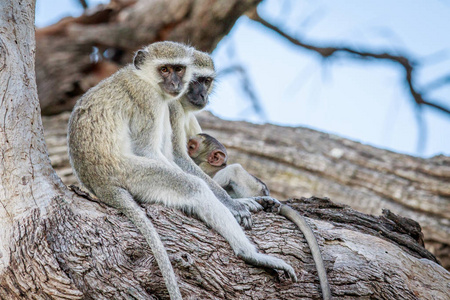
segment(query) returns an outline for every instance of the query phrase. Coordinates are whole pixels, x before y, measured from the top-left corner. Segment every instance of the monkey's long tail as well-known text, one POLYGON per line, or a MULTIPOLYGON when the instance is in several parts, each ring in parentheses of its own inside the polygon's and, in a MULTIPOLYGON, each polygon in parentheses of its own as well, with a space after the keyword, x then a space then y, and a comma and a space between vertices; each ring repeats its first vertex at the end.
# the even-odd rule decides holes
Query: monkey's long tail
POLYGON ((279 214, 285 217, 297 225, 300 230, 303 234, 311 250, 312 255, 316 266, 321 287, 323 299, 326 300, 331 300, 331 292, 329 283, 327 277, 327 275, 322 256, 320 251, 319 246, 313 232, 302 216, 288 205, 281 205, 279 214))
POLYGON ((135 225, 140 231, 149 245, 153 253, 163 276, 171 300, 183 300, 177 283, 176 277, 169 259, 168 255, 159 235, 151 221, 137 204, 136 205, 133 210, 129 210, 125 209, 123 212, 135 225))

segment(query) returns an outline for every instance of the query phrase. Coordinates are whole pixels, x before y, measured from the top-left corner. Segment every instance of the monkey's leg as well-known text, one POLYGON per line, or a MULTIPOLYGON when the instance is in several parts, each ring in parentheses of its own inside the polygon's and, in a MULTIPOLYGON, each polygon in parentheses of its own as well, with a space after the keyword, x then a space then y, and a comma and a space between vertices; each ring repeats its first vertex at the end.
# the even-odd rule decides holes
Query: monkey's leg
POLYGON ((130 193, 142 202, 159 203, 186 211, 191 212, 204 222, 215 230, 226 239, 236 254, 248 263, 257 266, 267 267, 282 270, 295 282, 297 279, 294 269, 283 260, 257 252, 255 247, 248 239, 232 214, 215 196, 206 183, 197 177, 183 172, 159 162, 148 160, 145 165, 141 164, 132 170, 134 184, 129 187, 130 193))
POLYGON ((140 231, 146 240, 152 251, 160 269, 162 274, 171 299, 181 300, 182 298, 177 282, 177 280, 168 256, 165 248, 158 234, 151 221, 139 205, 127 191, 121 188, 115 187, 111 187, 97 190, 96 193, 103 202, 116 208, 127 216, 130 220, 140 231))

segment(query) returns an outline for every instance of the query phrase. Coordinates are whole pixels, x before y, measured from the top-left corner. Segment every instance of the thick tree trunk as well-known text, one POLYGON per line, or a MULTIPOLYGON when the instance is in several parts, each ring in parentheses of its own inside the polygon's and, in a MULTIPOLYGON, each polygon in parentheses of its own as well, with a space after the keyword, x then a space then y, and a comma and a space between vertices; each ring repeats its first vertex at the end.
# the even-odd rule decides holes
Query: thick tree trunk
POLYGON ((34 1, 30 0, 22 1, 0 1, 0 139, 0 266, 1 274, 9 264, 10 251, 9 247, 13 224, 19 220, 28 216, 31 209, 40 209, 44 215, 46 208, 51 198, 57 194, 58 190, 64 186, 51 167, 43 137, 42 124, 38 99, 37 98, 34 65, 35 42, 34 37, 34 1))
MULTIPOLYGON (((334 202, 346 204, 359 211, 377 215, 385 208, 401 215, 418 221, 423 229, 426 248, 436 255, 446 269, 450 269, 450 203, 449 199, 450 157, 440 156, 429 159, 423 159, 379 149, 327 134, 304 128, 289 128, 270 125, 257 125, 244 122, 233 122, 221 120, 208 113, 200 113, 199 120, 204 131, 218 138, 228 149, 230 156, 230 163, 241 163, 247 170, 267 183, 273 195, 280 199, 314 195, 331 197, 334 202)), ((67 159, 67 149, 65 144, 66 126, 69 114, 65 113, 55 117, 44 117, 44 125, 46 129, 46 139, 50 148, 51 160, 57 172, 66 184, 77 183, 67 159)))
POLYGON ((308 197, 313 195, 330 197, 336 202, 346 204, 361 212, 378 215, 384 207, 395 213, 418 221, 423 229, 426 247, 438 257, 446 268, 450 270, 450 158, 442 155, 427 159, 423 159, 380 149, 331 135, 304 128, 289 128, 270 125, 261 126, 242 122, 227 122, 204 114, 200 121, 203 129, 223 142, 229 151, 232 162, 239 162, 254 175, 263 179, 269 186, 273 195, 281 199, 304 196, 308 197))

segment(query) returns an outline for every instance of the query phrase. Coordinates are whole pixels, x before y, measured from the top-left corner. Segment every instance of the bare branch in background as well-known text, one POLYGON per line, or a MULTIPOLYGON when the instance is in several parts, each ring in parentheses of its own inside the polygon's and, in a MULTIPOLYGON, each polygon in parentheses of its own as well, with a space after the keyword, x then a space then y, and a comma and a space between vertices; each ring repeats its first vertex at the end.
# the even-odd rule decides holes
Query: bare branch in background
POLYGON ((86 0, 79 0, 79 2, 85 11, 88 7, 88 4, 86 0))
POLYGON ((423 90, 426 92, 429 92, 440 88, 446 85, 449 85, 450 83, 450 75, 446 75, 433 81, 427 85, 425 86, 423 90))
POLYGON ((262 0, 216 0, 212 6, 210 0, 180 0, 176 1, 154 0, 150 1, 126 0, 111 0, 109 4, 92 7, 79 17, 67 17, 55 24, 36 30, 36 64, 38 93, 43 114, 54 114, 71 109, 78 98, 91 87, 131 60, 135 51, 143 46, 156 41, 169 40, 187 43, 203 51, 211 52, 220 40, 229 32, 237 20, 244 12, 257 5, 262 0), (98 50, 95 57, 99 58, 101 54, 105 59, 101 61, 89 60, 95 46, 98 50))
POLYGON ((240 84, 241 82, 241 87, 243 91, 248 97, 251 103, 253 111, 257 114, 265 121, 267 120, 267 116, 261 104, 260 100, 257 96, 252 84, 249 76, 246 70, 243 66, 239 64, 235 64, 224 69, 220 71, 219 76, 224 76, 236 73, 241 77, 240 84))
POLYGON ((400 65, 405 71, 405 79, 412 97, 416 105, 423 106, 421 105, 428 106, 450 115, 450 108, 448 108, 443 105, 424 99, 423 95, 419 88, 414 85, 415 80, 414 75, 414 65, 416 64, 415 60, 404 56, 391 54, 387 52, 381 53, 376 53, 368 51, 359 51, 350 47, 321 47, 305 43, 291 36, 276 26, 267 21, 260 16, 255 9, 247 14, 251 19, 274 31, 292 43, 300 47, 316 52, 325 58, 329 58, 339 52, 350 54, 357 58, 367 58, 388 60, 400 65))

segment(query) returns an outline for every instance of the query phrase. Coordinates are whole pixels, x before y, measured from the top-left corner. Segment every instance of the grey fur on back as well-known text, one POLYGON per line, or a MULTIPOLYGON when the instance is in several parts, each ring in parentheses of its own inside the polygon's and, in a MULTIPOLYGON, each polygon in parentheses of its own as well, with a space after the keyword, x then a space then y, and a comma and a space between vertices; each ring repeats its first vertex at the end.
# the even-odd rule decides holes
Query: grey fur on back
MULTIPOLYGON (((136 201, 149 202, 150 197, 139 191, 152 186, 156 187, 163 183, 165 170, 172 156, 171 133, 168 104, 177 98, 166 95, 161 88, 155 61, 163 63, 165 54, 169 63, 189 64, 192 60, 192 48, 172 42, 163 42, 150 45, 142 50, 144 54, 139 61, 139 69, 134 65, 128 65, 110 77, 102 81, 80 98, 74 108, 69 121, 68 137, 69 159, 75 174, 81 183, 101 201, 119 210, 127 216, 142 233, 153 252, 163 275, 171 299, 182 299, 177 283, 175 275, 166 251, 153 225, 136 201)), ((183 94, 186 89, 192 72, 186 68, 183 94)))

